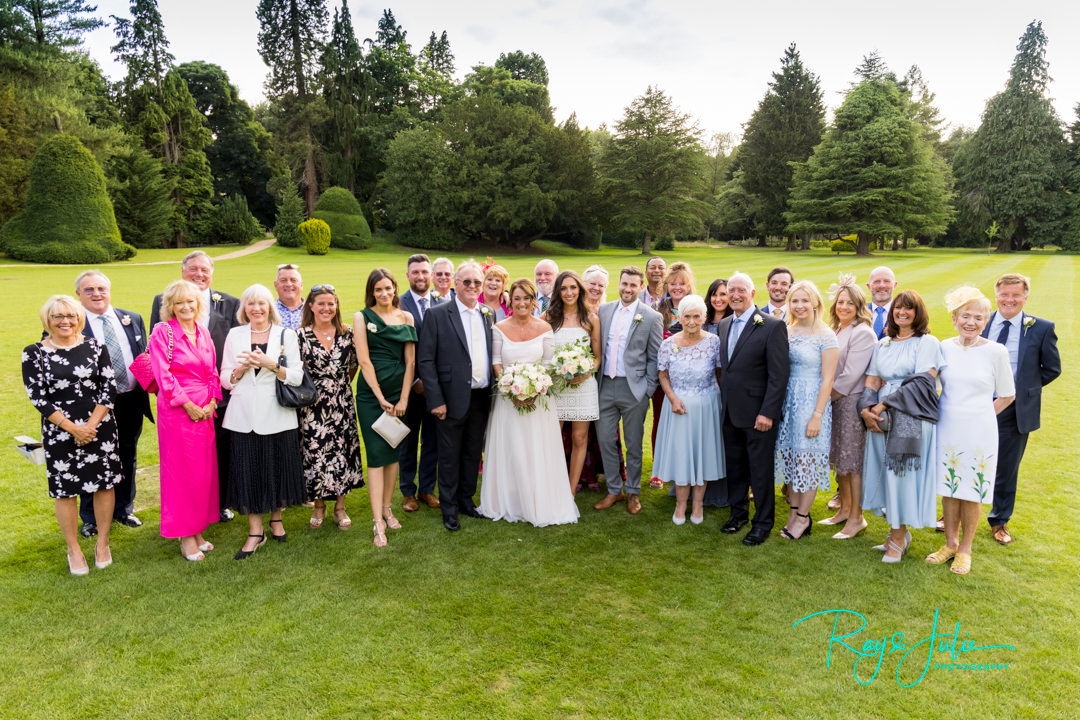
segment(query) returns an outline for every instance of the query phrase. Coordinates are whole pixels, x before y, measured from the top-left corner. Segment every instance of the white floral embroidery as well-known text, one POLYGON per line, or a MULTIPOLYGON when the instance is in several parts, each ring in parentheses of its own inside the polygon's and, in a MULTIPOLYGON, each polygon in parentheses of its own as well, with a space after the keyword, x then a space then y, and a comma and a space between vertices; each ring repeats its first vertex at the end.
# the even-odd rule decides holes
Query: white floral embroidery
POLYGON ((84 379, 88 378, 93 373, 93 369, 87 366, 78 366, 73 369, 73 373, 77 378, 84 379))
POLYGON ((88 493, 94 493, 99 490, 99 486, 95 483, 85 482, 82 486, 83 492, 88 493))

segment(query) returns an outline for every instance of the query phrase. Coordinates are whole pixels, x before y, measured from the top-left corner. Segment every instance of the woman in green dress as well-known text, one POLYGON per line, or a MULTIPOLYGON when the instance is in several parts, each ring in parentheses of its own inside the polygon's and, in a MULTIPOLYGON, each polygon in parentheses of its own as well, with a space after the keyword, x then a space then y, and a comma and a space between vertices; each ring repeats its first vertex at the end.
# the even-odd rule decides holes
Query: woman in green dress
POLYGON ((364 443, 368 465, 368 486, 374 526, 374 544, 378 547, 387 546, 385 528, 398 529, 402 526, 391 512, 391 503, 398 472, 398 449, 391 447, 371 426, 384 412, 397 417, 404 417, 415 372, 415 345, 417 337, 412 314, 400 309, 396 281, 388 269, 377 268, 369 274, 365 295, 365 309, 354 316, 354 342, 362 379, 358 380, 355 396, 358 420, 364 443))

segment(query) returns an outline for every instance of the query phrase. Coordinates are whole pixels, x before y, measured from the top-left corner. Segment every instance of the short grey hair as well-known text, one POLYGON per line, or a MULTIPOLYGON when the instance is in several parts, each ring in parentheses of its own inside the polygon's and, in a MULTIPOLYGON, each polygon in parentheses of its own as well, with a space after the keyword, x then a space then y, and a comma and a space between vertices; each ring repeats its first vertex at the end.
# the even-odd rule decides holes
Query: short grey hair
POLYGON ((206 258, 212 269, 214 266, 214 262, 212 257, 202 250, 194 250, 186 255, 183 259, 181 263, 182 268, 186 266, 190 260, 200 257, 206 258))
POLYGON ((77 295, 82 281, 88 277, 93 276, 100 276, 104 281, 106 286, 111 287, 111 282, 105 274, 99 270, 95 269, 88 269, 80 273, 75 280, 75 288, 77 295))
POLYGON ((242 325, 249 324, 250 320, 247 315, 246 310, 247 303, 253 300, 264 300, 268 306, 268 317, 272 325, 281 325, 281 318, 276 305, 275 299, 270 290, 264 285, 256 283, 250 286, 242 293, 239 303, 239 308, 237 312, 237 321, 242 325))
POLYGON ((694 294, 690 294, 685 296, 680 302, 678 307, 680 315, 684 314, 689 311, 696 310, 700 311, 704 317, 706 310, 706 305, 702 296, 694 294))
POLYGON ((441 265, 449 265, 452 273, 454 270, 454 264, 449 258, 445 257, 440 257, 431 262, 433 271, 437 267, 441 265))
POLYGON ((751 291, 756 290, 752 277, 745 273, 737 271, 730 276, 728 280, 728 284, 730 288, 731 283, 738 279, 746 283, 751 291))
POLYGON ((588 282, 593 275, 603 275, 606 284, 609 282, 609 273, 602 265, 594 264, 587 268, 582 275, 583 281, 588 282))
POLYGON ((534 275, 545 263, 549 263, 552 265, 554 274, 558 275, 559 269, 557 263, 551 259, 546 258, 539 261, 534 268, 534 275))
POLYGON ((470 259, 461 263, 455 272, 454 279, 456 281, 463 270, 470 269, 474 269, 483 279, 484 275, 484 271, 480 264, 474 260, 470 259))

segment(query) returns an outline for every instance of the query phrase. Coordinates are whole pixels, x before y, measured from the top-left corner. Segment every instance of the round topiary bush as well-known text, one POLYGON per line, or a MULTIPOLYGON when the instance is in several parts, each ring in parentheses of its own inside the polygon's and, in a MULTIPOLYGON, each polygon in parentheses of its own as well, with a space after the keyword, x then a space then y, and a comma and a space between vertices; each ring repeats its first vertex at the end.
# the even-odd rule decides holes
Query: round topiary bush
POLYGON ((297 229, 303 237, 308 254, 315 255, 326 255, 331 245, 332 235, 330 226, 322 220, 313 218, 300 224, 297 229))
POLYGON ((322 193, 311 216, 323 220, 330 226, 332 247, 354 250, 362 250, 370 247, 372 238, 370 228, 363 214, 362 208, 351 192, 341 187, 331 187, 322 193))
POLYGON ((77 138, 61 134, 49 138, 37 150, 30 169, 25 212, 9 220, 0 231, 0 247, 12 258, 31 262, 73 264, 98 264, 127 259, 135 255, 137 249, 123 242, 115 219, 113 207, 106 190, 106 181, 101 167, 77 138))
POLYGON ((839 254, 845 252, 854 252, 854 247, 848 242, 842 239, 837 239, 832 241, 830 248, 834 253, 839 254))

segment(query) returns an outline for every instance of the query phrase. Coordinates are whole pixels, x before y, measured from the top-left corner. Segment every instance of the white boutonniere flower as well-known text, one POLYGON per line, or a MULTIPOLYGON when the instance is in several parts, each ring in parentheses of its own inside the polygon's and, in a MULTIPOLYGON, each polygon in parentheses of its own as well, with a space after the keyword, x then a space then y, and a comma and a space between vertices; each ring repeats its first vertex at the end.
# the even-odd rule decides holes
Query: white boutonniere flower
POLYGON ((673 349, 672 350, 673 354, 677 354, 680 353, 682 348, 677 344, 673 343, 672 345, 673 349))
POLYGON ((378 328, 377 327, 375 323, 371 322, 370 322, 368 323, 367 323, 366 327, 369 332, 376 333, 378 328))
POLYGON ((643 315, 639 313, 640 314, 636 314, 633 318, 634 323, 640 323, 643 319, 643 315))
POLYGON ((435 291, 431 291, 430 296, 434 299, 438 299, 442 296, 439 292, 435 291))
POLYGON ((122 325, 126 326, 130 326, 131 322, 131 319, 129 315, 126 314, 121 317, 121 321, 122 325))
POLYGON ((761 315, 755 314, 753 318, 753 321, 756 326, 760 326, 764 323, 763 319, 761 315))
POLYGON ((490 308, 485 305, 481 305, 480 310, 481 314, 485 316, 489 315, 491 311, 490 308))
POLYGON ((880 342, 881 342, 882 347, 888 347, 891 343, 891 339, 889 336, 885 336, 880 342))
POLYGON ((1034 325, 1036 321, 1036 317, 1027 316, 1022 323, 1025 335, 1028 329, 1034 325))
POLYGON ((223 298, 221 294, 216 292, 211 295, 211 297, 213 302, 221 302, 223 298))

